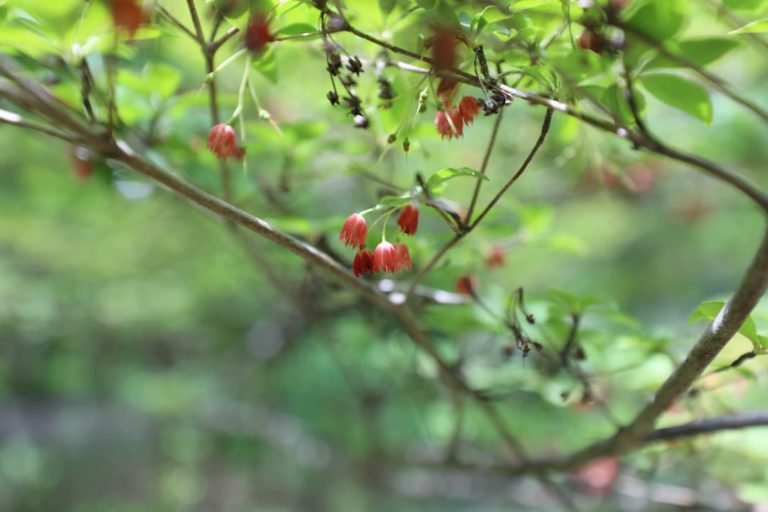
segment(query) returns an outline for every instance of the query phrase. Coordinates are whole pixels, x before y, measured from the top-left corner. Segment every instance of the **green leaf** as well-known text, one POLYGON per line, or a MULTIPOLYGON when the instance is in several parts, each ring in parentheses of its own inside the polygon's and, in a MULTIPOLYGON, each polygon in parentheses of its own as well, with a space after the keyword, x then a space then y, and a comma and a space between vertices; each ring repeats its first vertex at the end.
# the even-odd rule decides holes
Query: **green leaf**
POLYGON ((723 4, 727 6, 732 9, 739 10, 754 10, 765 5, 765 0, 722 0, 723 4))
POLYGON ((145 67, 142 73, 147 87, 157 93, 163 98, 168 98, 174 93, 180 84, 181 80, 181 72, 176 68, 165 64, 154 62, 149 62, 145 67))
POLYGON ((675 75, 669 74, 648 74, 641 77, 640 82, 647 91, 659 100, 670 106, 689 114, 708 124, 712 121, 712 105, 708 91, 700 85, 675 75))
POLYGON ((435 189, 441 185, 446 181, 461 176, 467 176, 481 179, 488 180, 487 176, 479 171, 468 167, 462 167, 460 168, 445 168, 436 172, 429 177, 426 184, 429 190, 436 193, 435 189))
MULTIPOLYGON (((681 42, 677 44, 677 48, 670 48, 677 54, 683 57, 687 61, 700 67, 706 66, 722 57, 726 54, 740 45, 740 41, 732 39, 715 37, 692 39, 681 42)), ((649 61, 645 69, 687 67, 686 65, 677 62, 662 55, 658 55, 649 61)))
POLYGON ((379 198, 378 205, 385 207, 394 208, 402 207, 412 202, 411 193, 407 192, 399 196, 389 195, 381 196, 383 197, 379 198))
POLYGON ((592 295, 579 296, 565 291, 553 288, 547 291, 554 301, 558 302, 565 307, 569 312, 574 313, 583 314, 589 307, 597 305, 605 305, 606 303, 605 299, 592 295))
MULTIPOLYGON (((756 352, 763 352, 768 351, 768 336, 758 335, 757 328, 755 321, 750 314, 739 329, 740 334, 750 340, 756 352)), ((705 320, 712 321, 716 319, 725 305, 724 301, 706 301, 701 303, 697 309, 693 312, 689 318, 689 322, 696 322, 705 320)))
POLYGON ((732 31, 728 34, 758 33, 763 33, 768 32, 768 17, 763 19, 754 21, 732 31))
MULTIPOLYGON (((623 90, 616 85, 612 85, 605 89, 599 98, 601 103, 615 115, 619 117, 625 124, 634 125, 635 121, 630 105, 626 98, 623 90)), ((645 109, 646 104, 644 95, 635 90, 634 94, 638 110, 641 117, 645 109)))
POLYGON ((318 31, 317 26, 307 23, 294 23, 285 26, 277 30, 277 34, 288 35, 297 35, 309 33, 314 33, 318 31))
POLYGON ((278 73, 276 60, 273 47, 271 46, 257 59, 253 60, 252 67, 266 77, 271 83, 277 83, 278 79, 278 73))
POLYGON ((653 39, 659 42, 665 42, 679 32, 683 25, 686 17, 687 5, 680 0, 649 0, 645 2, 638 2, 640 8, 628 9, 629 16, 625 23, 629 28, 653 39))
POLYGON ((714 320, 726 303, 723 301, 705 301, 700 303, 697 309, 689 316, 689 322, 693 323, 705 320, 714 320))
POLYGON ((397 4, 397 0, 379 0, 379 8, 382 14, 382 15, 386 16, 394 9, 397 4))
POLYGON ((540 7, 545 6, 549 7, 558 5, 558 0, 519 0, 514 2, 509 6, 511 11, 515 12, 519 12, 540 7))

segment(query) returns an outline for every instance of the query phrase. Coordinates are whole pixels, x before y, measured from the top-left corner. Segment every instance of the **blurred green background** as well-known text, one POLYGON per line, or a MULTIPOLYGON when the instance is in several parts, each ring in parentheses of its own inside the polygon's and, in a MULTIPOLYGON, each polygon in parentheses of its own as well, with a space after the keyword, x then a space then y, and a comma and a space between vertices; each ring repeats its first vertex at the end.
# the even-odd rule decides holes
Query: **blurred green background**
MULTIPOLYGON (((375 511, 544 510, 550 507, 534 480, 474 474, 430 465, 451 441, 458 413, 463 417, 458 452, 483 461, 500 454, 498 440, 480 413, 468 404, 458 405, 391 319, 271 244, 254 238, 256 264, 223 224, 110 161, 94 160, 92 174, 84 180, 74 172, 73 147, 3 125, 0 129, 0 447, 0 511, 375 511)), ((452 291, 457 277, 473 271, 484 303, 501 314, 512 291, 523 286, 527 305, 540 322, 533 335, 552 353, 567 333, 568 304, 590 301, 579 340, 588 357, 581 364, 616 421, 628 421, 684 354, 705 324, 687 320, 703 300, 722 300, 733 290, 756 247, 763 219, 748 201, 693 170, 638 150, 557 114, 551 135, 530 169, 483 225, 435 270, 425 284, 452 291), (504 267, 489 269, 483 262, 493 246, 504 247, 504 267)), ((376 108, 374 77, 361 78, 361 95, 370 100, 371 130, 356 130, 342 109, 330 107, 324 96, 329 86, 319 40, 275 43, 269 54, 278 73, 277 85, 264 73, 251 74, 261 105, 281 128, 279 133, 247 105, 247 170, 235 166, 237 201, 246 209, 351 261, 335 238, 347 214, 373 206, 383 187, 364 176, 372 174, 407 190, 418 171, 427 176, 444 167, 479 167, 494 119, 479 117, 461 140, 443 141, 434 131, 431 108, 412 130, 409 155, 384 141, 408 107, 376 108)), ((446 354, 463 355, 470 382, 495 394, 512 430, 532 453, 554 454, 583 446, 616 428, 599 405, 582 404, 579 383, 536 354, 505 358, 501 350, 510 339, 502 324, 478 306, 423 304, 417 315, 446 354)), ((590 495, 579 478, 557 478, 592 510, 750 510, 751 504, 768 504, 768 437, 759 429, 647 448, 624 459, 621 479, 608 495, 590 495)), ((204 63, 191 42, 158 20, 160 34, 125 46, 117 101, 125 124, 155 138, 145 155, 200 186, 219 193, 216 160, 203 149, 209 121, 202 81, 204 63)), ((652 131, 673 145, 720 162, 767 190, 768 128, 719 94, 713 94, 714 121, 709 126, 649 98, 646 112, 652 131)), ((756 357, 741 369, 708 378, 663 419, 664 424, 765 407, 766 360, 756 357)), ((487 200, 520 163, 538 134, 543 111, 516 101, 506 109, 482 198, 487 200)), ((745 44, 712 67, 765 107, 766 59, 745 44)), ((420 231, 409 243, 415 268, 424 264, 451 233, 433 211, 422 207, 420 231)), ((217 75, 225 118, 235 107, 243 64, 239 60, 217 75)), ((360 29, 382 30, 377 2, 354 2, 360 29)), ((701 11, 685 30, 692 35, 726 32, 710 12, 701 11)), ((445 198, 466 205, 472 181, 459 177, 447 184, 445 198)), ((387 70, 402 98, 414 96, 419 78, 387 70)), ((316 23, 316 16, 304 7, 284 13, 275 24, 316 23)), ((361 58, 374 58, 377 50, 344 33, 337 39, 361 58)), ((737 336, 715 365, 728 364, 751 347, 747 340, 737 336)), ((38 2, 7 2, 47 21, 58 19, 38 2)), ((64 80, 53 88, 77 103, 77 82, 64 80)), ((768 326, 765 303, 753 315, 762 334, 768 326)), ((163 2, 186 22, 183 2, 163 2)), ((105 63, 95 54, 88 57, 96 70, 105 63)), ((405 25, 397 34, 406 42, 412 40, 405 25)))

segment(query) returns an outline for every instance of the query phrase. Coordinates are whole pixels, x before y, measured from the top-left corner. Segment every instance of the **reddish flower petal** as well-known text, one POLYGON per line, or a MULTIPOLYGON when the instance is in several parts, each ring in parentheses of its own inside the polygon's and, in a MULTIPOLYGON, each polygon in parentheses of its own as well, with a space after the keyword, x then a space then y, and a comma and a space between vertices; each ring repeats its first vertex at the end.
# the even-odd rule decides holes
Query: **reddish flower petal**
POLYGON ((462 118, 459 110, 453 109, 449 109, 446 111, 438 111, 435 118, 436 129, 441 136, 441 138, 451 138, 463 136, 463 131, 462 118))
POLYGON ((398 262, 400 269, 411 270, 412 266, 409 252, 407 246, 404 244, 397 244, 396 248, 398 255, 398 262))
POLYGON ((247 49, 253 52, 258 53, 264 50, 268 43, 274 40, 270 31, 268 17, 263 13, 256 13, 250 20, 245 32, 245 45, 247 49))
POLYGON ((498 268, 504 266, 505 262, 505 253, 503 248, 499 246, 492 246, 491 250, 486 259, 486 266, 493 268, 498 268))
POLYGON ((114 25, 123 29, 132 37, 140 26, 143 20, 143 11, 141 5, 135 0, 112 0, 112 14, 114 25))
POLYGON ((367 234, 367 224, 364 217, 358 213, 354 213, 347 218, 344 223, 340 232, 339 240, 344 242, 348 247, 358 247, 361 249, 365 249, 367 234))
POLYGON ((416 232, 418 227, 419 213, 418 208, 409 204, 404 207, 397 220, 397 224, 399 225, 402 232, 408 235, 412 235, 416 232))
POLYGON ((373 271, 373 267, 374 255, 370 251, 362 250, 355 255, 353 263, 353 271, 354 275, 358 277, 361 275, 370 273, 373 271))
POLYGON ((437 96, 445 99, 449 99, 452 96, 456 89, 458 82, 454 80, 442 78, 439 83, 436 92, 437 96))
POLYGON ((236 143, 236 137, 234 129, 230 126, 224 123, 220 123, 211 127, 207 140, 207 148, 220 158, 225 158, 233 157, 242 158, 242 154, 236 143))
POLYGON ((605 457, 596 459, 585 466, 575 475, 576 479, 586 486, 588 492, 598 495, 604 495, 611 489, 620 472, 620 463, 618 459, 614 457, 605 457))
POLYGON ((385 241, 378 244, 374 252, 373 271, 376 272, 396 272, 400 268, 398 251, 393 244, 385 241))
POLYGON ((456 138, 463 137, 463 119, 461 113, 458 109, 454 109, 449 111, 452 128, 455 132, 454 135, 456 138))
POLYGON ((445 69, 455 67, 458 57, 457 48, 460 42, 460 34, 456 29, 451 27, 441 26, 434 29, 434 35, 431 40, 432 48, 432 57, 435 69, 445 69))
POLYGON ((471 124, 476 116, 479 112, 479 107, 477 103, 477 99, 470 96, 466 96, 462 98, 459 104, 459 111, 464 124, 471 124))
POLYGON ((472 275, 466 275, 458 278, 455 285, 457 292, 466 295, 470 295, 470 296, 475 294, 475 286, 476 288, 475 277, 472 275))

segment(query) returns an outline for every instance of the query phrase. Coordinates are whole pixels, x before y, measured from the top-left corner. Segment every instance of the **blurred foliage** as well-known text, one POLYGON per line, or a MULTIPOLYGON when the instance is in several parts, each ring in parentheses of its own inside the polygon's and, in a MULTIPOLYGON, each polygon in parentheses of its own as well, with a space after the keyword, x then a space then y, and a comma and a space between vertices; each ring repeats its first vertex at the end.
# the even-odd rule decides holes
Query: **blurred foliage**
MULTIPOLYGON (((451 472, 423 465, 456 444, 457 454, 487 462, 500 456, 498 439, 482 415, 438 384, 431 362, 417 352, 392 320, 267 241, 255 240, 257 264, 223 226, 112 161, 0 124, 0 468, 0 511, 293 510, 362 511, 547 510, 536 482, 451 472)), ((750 204, 716 181, 558 114, 549 137, 530 169, 477 229, 441 262, 424 284, 451 293, 458 276, 476 274, 479 303, 419 304, 418 318, 446 356, 461 357, 468 380, 498 402, 511 429, 532 453, 565 453, 609 434, 630 418, 665 379, 736 284, 754 249, 763 218, 750 204), (522 357, 506 325, 519 309, 508 307, 520 287, 536 323, 524 328, 543 347, 522 357), (579 317, 577 375, 558 363, 575 315, 579 317), (486 264, 494 249, 504 254, 501 267, 486 264)), ((403 205, 419 192, 418 173, 444 204, 467 207, 495 118, 479 116, 459 140, 442 140, 433 125, 438 80, 385 65, 399 57, 343 31, 332 38, 365 64, 356 89, 371 126, 359 131, 344 108, 327 104, 330 87, 317 10, 310 1, 252 2, 251 12, 268 9, 275 41, 263 53, 244 55, 239 34, 222 47, 215 74, 222 119, 236 127, 247 158, 232 168, 237 205, 349 262, 352 256, 335 240, 343 219, 353 211, 403 205), (392 83, 394 101, 377 98, 381 77, 392 83)), ((768 128, 688 69, 635 35, 601 27, 604 2, 544 0, 482 2, 439 0, 358 0, 341 2, 353 27, 421 54, 437 24, 459 28, 467 42, 458 48, 458 66, 473 71, 473 47, 480 44, 510 82, 629 125, 635 122, 620 84, 625 61, 635 74, 642 113, 658 138, 731 167, 765 190, 768 128), (594 30, 613 50, 589 51, 580 42, 584 32, 594 30)), ((132 38, 115 39, 108 2, 0 0, 0 51, 77 112, 82 112, 82 72, 93 73, 93 116, 105 119, 109 68, 115 64, 119 135, 140 147, 147 158, 212 192, 221 194, 219 167, 204 143, 211 124, 203 56, 194 42, 159 13, 161 6, 191 29, 185 1, 146 2, 148 21, 132 38)), ((676 509, 672 503, 650 502, 658 485, 690 492, 703 509, 747 510, 748 504, 768 504, 768 439, 760 429, 650 446, 622 460, 622 478, 612 492, 581 496, 589 510, 676 509)), ((634 0, 617 13, 623 24, 726 80, 765 109, 766 51, 746 37, 763 37, 768 1, 634 0)), ((663 426, 765 406, 766 358, 756 357, 737 368, 707 376, 662 418, 663 426)), ((506 108, 479 202, 481 206, 513 174, 538 135, 543 110, 515 100, 506 108)), ((422 205, 420 231, 411 240, 396 234, 392 221, 387 235, 409 244, 415 269, 421 268, 452 234, 438 214, 422 205)), ((750 350, 766 351, 768 308, 763 304, 712 366, 722 368, 750 350)), ((197 2, 206 35, 226 2, 197 2)), ((218 30, 246 26, 250 12, 234 8, 218 30)), ((560 478, 573 493, 584 491, 583 478, 560 478)), ((481 94, 462 85, 461 95, 481 94)), ((393 277, 406 284, 413 273, 393 277)))

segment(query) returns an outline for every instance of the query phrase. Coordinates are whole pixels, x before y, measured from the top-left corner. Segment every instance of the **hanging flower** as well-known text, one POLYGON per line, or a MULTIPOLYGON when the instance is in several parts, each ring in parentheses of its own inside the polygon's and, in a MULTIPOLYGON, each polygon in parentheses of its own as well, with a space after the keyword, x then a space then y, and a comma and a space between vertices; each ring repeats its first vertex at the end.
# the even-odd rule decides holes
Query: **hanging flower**
POLYGON ((443 98, 445 102, 449 105, 454 92, 455 92, 458 82, 455 80, 444 78, 442 78, 438 84, 436 91, 436 96, 443 98))
POLYGON ((412 266, 410 256, 408 249, 406 245, 401 243, 396 245, 396 246, 400 268, 406 270, 411 270, 412 266))
POLYGON ((367 231, 367 224, 364 217, 358 213, 354 213, 347 218, 343 225, 339 236, 339 240, 344 242, 349 247, 359 247, 360 249, 364 249, 366 245, 367 231))
POLYGON ((373 270, 374 254, 366 250, 362 250, 357 252, 353 261, 352 269, 355 276, 358 277, 364 274, 370 274, 373 270))
POLYGON ((504 266, 505 262, 505 253, 503 248, 499 246, 493 246, 490 251, 486 258, 486 265, 490 268, 499 268, 504 266))
POLYGON ((261 53, 266 47, 274 38, 270 31, 269 22, 267 17, 264 13, 258 12, 251 17, 245 32, 245 45, 248 50, 255 53, 261 53))
POLYGON ((400 226, 400 230, 405 234, 412 235, 417 231, 419 218, 419 212, 418 207, 408 204, 402 210, 397 220, 397 224, 400 226))
POLYGON ((457 138, 463 135, 462 117, 458 109, 449 109, 446 111, 438 111, 435 118, 435 122, 436 128, 441 137, 450 139, 455 137, 457 138))
POLYGON ((115 26, 124 29, 131 38, 134 35, 143 21, 144 15, 141 5, 135 0, 112 0, 112 12, 113 22, 115 26))
POLYGON ((207 148, 220 158, 225 158, 234 157, 241 160, 244 156, 244 150, 238 147, 236 143, 236 137, 234 129, 230 126, 224 123, 220 123, 213 126, 210 131, 207 140, 207 148))
POLYGON ((463 118, 460 111, 457 109, 453 109, 449 111, 450 115, 450 119, 452 124, 452 128, 455 132, 455 137, 458 138, 463 137, 463 118))
POLYGON ((455 285, 457 292, 464 295, 475 296, 476 281, 474 275, 469 275, 465 275, 458 278, 455 285))
POLYGON ((401 267, 401 261, 402 255, 394 245, 387 241, 383 241, 378 244, 374 251, 373 270, 375 272, 388 272, 393 273, 399 271, 401 267))
POLYGON ((459 31, 452 27, 446 26, 439 26, 434 28, 434 34, 430 41, 431 45, 433 64, 435 69, 446 69, 455 67, 458 57, 458 47, 461 41, 461 35, 459 31))
POLYGON ((475 117, 479 112, 479 107, 477 101, 477 99, 471 96, 464 96, 459 104, 459 111, 464 124, 468 125, 472 123, 475 117))

